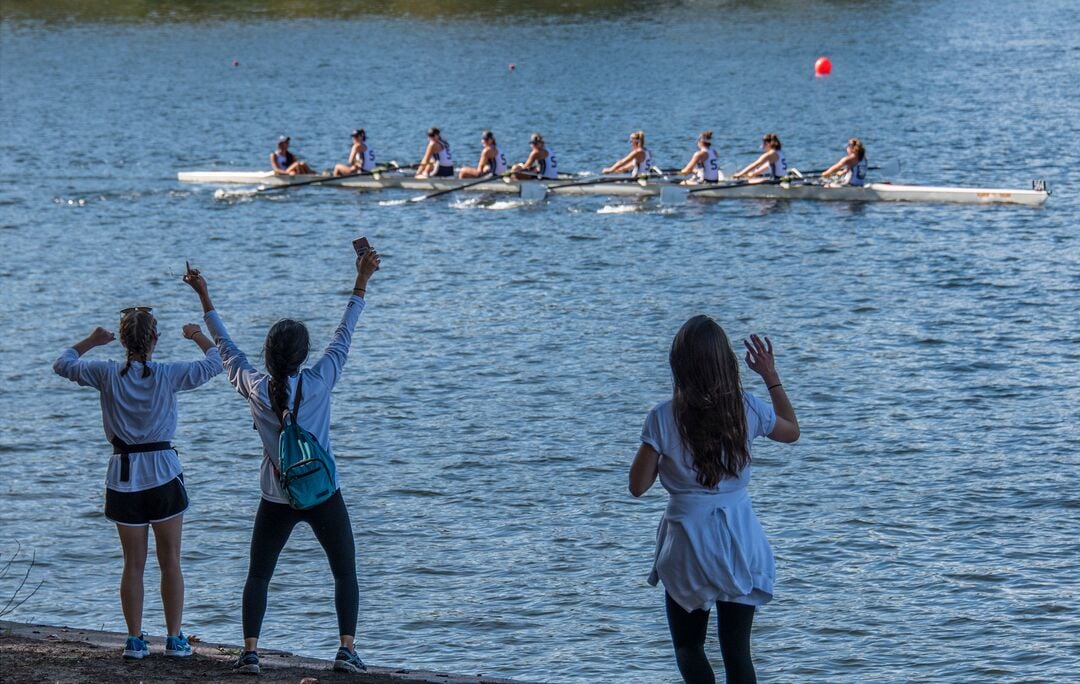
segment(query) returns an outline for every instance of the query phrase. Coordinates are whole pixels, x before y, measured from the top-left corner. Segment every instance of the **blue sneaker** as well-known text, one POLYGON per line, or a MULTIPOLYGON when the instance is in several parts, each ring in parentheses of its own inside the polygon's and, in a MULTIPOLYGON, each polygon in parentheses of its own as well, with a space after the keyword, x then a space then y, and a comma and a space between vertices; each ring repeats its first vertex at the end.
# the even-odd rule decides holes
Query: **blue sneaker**
POLYGON ((337 671, 355 673, 366 671, 366 667, 355 651, 342 646, 337 651, 334 663, 334 670, 337 671))
POLYGON ((183 634, 182 629, 178 636, 168 636, 166 640, 165 655, 169 657, 184 657, 191 656, 193 652, 188 640, 183 634))
POLYGON ((232 663, 231 669, 235 672, 250 674, 260 674, 259 658, 256 651, 244 651, 238 659, 232 663))
POLYGON ((150 655, 148 642, 144 639, 144 635, 140 635, 139 637, 129 636, 126 641, 122 658, 132 660, 142 659, 150 655))

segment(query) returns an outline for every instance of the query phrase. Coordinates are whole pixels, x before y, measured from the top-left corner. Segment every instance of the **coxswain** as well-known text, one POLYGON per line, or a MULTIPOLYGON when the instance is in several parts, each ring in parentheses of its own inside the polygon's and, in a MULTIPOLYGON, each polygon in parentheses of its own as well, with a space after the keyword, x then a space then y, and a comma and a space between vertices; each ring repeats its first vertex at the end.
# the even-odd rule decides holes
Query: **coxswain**
POLYGON ((289 150, 290 137, 286 136, 280 136, 278 142, 276 150, 270 154, 270 160, 274 173, 278 175, 291 175, 312 174, 316 173, 303 161, 298 159, 289 150))

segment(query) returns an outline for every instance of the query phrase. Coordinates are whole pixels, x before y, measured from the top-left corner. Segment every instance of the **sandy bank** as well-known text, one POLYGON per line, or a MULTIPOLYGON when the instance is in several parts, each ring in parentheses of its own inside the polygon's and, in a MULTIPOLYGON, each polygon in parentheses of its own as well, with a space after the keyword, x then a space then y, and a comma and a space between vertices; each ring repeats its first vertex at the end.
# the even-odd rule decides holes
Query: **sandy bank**
POLYGON ((321 684, 348 682, 356 684, 386 684, 408 682, 451 684, 516 684, 510 680, 474 675, 462 675, 372 666, 362 675, 335 673, 330 661, 302 657, 281 651, 259 650, 263 674, 256 676, 230 673, 228 664, 239 652, 239 647, 199 642, 192 645, 195 653, 191 658, 173 659, 162 656, 164 637, 149 637, 152 656, 141 661, 126 662, 120 657, 125 635, 110 632, 0 621, 0 682, 140 682, 162 684, 196 681, 224 681, 255 684, 286 682, 297 684, 304 678, 315 678, 321 684))

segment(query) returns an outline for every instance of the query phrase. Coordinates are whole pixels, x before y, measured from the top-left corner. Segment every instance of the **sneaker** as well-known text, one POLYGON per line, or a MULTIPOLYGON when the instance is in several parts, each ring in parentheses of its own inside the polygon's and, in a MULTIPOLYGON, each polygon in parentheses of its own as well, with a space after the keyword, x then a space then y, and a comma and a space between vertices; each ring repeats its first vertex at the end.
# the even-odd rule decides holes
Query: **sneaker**
POLYGON ((238 659, 233 663, 231 668, 234 672, 252 674, 260 674, 259 658, 256 651, 244 651, 238 659))
POLYGON ((143 635, 138 636, 140 637, 129 636, 126 641, 123 653, 123 658, 133 660, 142 659, 150 655, 149 646, 143 635))
POLYGON ((179 636, 168 636, 166 640, 165 655, 171 657, 186 657, 192 655, 192 649, 187 639, 183 634, 181 629, 179 636))
POLYGON ((343 646, 338 649, 334 663, 334 671, 357 673, 366 671, 366 667, 355 651, 343 646))

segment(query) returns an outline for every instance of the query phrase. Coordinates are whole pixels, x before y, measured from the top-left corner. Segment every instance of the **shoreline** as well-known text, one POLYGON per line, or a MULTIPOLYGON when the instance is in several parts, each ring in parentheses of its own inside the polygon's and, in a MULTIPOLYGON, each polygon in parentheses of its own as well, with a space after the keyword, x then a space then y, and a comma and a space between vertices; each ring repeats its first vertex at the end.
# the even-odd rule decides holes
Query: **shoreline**
POLYGON ((332 661, 305 657, 274 649, 260 650, 261 675, 244 675, 231 672, 228 663, 240 653, 240 646, 199 641, 192 643, 194 655, 184 658, 163 657, 164 637, 148 637, 152 655, 140 661, 124 661, 121 656, 126 634, 85 629, 0 620, 0 682, 82 682, 89 681, 166 683, 191 681, 284 682, 295 684, 307 678, 321 684, 333 682, 353 682, 357 684, 399 684, 405 682, 436 684, 527 684, 519 681, 481 675, 467 675, 369 665, 367 672, 360 674, 340 673, 332 670, 332 661))

